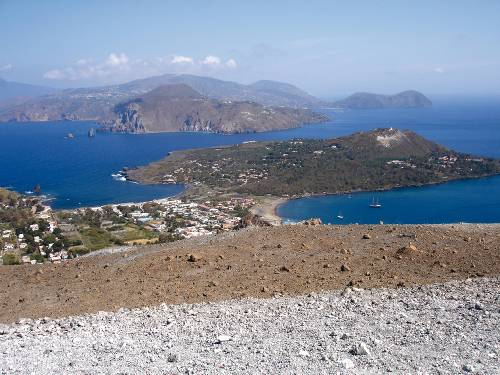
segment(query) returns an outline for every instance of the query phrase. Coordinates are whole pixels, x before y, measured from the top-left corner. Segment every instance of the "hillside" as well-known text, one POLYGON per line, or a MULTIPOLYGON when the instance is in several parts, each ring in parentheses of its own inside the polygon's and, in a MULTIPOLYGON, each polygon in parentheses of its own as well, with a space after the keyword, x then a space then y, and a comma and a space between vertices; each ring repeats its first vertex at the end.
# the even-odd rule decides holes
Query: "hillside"
POLYGON ((127 248, 113 253, 84 257, 60 264, 45 264, 34 267, 26 266, 0 267, 0 282, 10 287, 0 290, 1 301, 0 322, 11 322, 19 318, 72 315, 166 303, 204 302, 246 297, 269 297, 276 293, 294 295, 323 290, 342 289, 350 285, 365 288, 390 287, 448 281, 478 276, 494 276, 500 274, 500 227, 496 225, 394 226, 386 225, 368 226, 287 225, 276 227, 250 227, 239 231, 213 236, 205 236, 161 245, 127 248), (368 233, 370 238, 364 240, 363 235, 368 233))
POLYGON ((14 200, 15 201, 21 196, 17 193, 0 187, 0 204, 7 203, 14 200))
POLYGON ((61 264, 0 267, 1 298, 0 323, 0 372, 22 374, 143 373, 146 367, 151 374, 181 373, 210 374, 313 374, 466 373, 496 374, 498 367, 499 316, 500 232, 498 225, 414 226, 321 226, 298 225, 272 228, 251 228, 227 235, 192 239, 162 246, 140 247, 112 254, 83 258, 61 264))
POLYGON ((182 183, 201 184, 214 189, 259 195, 273 194, 279 196, 346 192, 361 190, 372 190, 444 182, 454 179, 478 177, 500 173, 500 162, 492 159, 479 159, 449 150, 410 131, 402 131, 390 128, 358 133, 345 137, 327 140, 297 140, 277 142, 262 142, 223 147, 174 152, 164 159, 141 168, 126 171, 127 177, 132 180, 149 183, 182 183))
POLYGON ((421 93, 417 91, 411 90, 392 95, 385 95, 369 93, 356 93, 343 100, 333 103, 333 107, 352 109, 366 109, 389 108, 410 108, 427 107, 432 105, 431 101, 421 93))
POLYGON ((101 87, 68 89, 57 93, 36 98, 6 106, 0 106, 0 121, 33 121, 82 120, 109 121, 113 119, 113 109, 115 105, 135 98, 163 85, 186 84, 204 96, 213 99, 228 101, 250 101, 269 106, 282 106, 296 108, 311 107, 317 107, 323 104, 320 100, 291 85, 272 81, 258 82, 253 85, 247 85, 205 77, 190 75, 165 74, 165 75, 146 78, 122 84, 101 87))
POLYGON ((196 131, 227 133, 256 132, 274 130, 278 130, 297 127, 301 124, 325 121, 326 117, 307 110, 278 107, 266 107, 254 102, 242 102, 224 101, 206 98, 185 84, 163 85, 143 95, 127 102, 117 105, 114 110, 116 119, 105 123, 105 129, 115 132, 130 132, 134 133, 143 132, 196 131))

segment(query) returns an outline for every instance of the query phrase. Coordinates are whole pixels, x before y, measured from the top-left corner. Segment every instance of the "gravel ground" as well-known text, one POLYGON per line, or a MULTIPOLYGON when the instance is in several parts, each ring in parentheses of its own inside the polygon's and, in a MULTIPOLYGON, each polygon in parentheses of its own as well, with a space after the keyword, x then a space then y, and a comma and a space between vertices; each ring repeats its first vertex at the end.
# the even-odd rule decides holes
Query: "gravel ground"
POLYGON ((234 373, 269 374, 285 373, 306 374, 324 374, 339 373, 372 374, 376 373, 449 374, 467 373, 500 374, 500 278, 477 278, 423 287, 365 290, 355 289, 296 297, 280 297, 187 305, 162 305, 154 307, 57 319, 25 320, 9 325, 0 325, 0 374, 138 374, 230 374, 234 373))

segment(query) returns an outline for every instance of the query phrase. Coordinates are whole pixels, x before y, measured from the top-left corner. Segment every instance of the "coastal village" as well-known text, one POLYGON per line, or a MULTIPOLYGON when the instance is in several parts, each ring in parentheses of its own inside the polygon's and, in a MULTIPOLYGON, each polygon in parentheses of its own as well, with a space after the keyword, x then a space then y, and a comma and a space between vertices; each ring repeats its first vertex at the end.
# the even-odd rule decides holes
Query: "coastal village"
POLYGON ((108 247, 169 242, 181 239, 214 234, 240 228, 245 225, 245 220, 249 213, 249 208, 255 204, 254 199, 242 197, 232 197, 224 200, 197 202, 169 198, 140 203, 121 204, 71 210, 53 211, 51 207, 40 203, 39 199, 19 197, 14 201, 0 203, 0 264, 8 265, 25 263, 32 264, 47 262, 60 262, 86 254, 90 252, 108 247))

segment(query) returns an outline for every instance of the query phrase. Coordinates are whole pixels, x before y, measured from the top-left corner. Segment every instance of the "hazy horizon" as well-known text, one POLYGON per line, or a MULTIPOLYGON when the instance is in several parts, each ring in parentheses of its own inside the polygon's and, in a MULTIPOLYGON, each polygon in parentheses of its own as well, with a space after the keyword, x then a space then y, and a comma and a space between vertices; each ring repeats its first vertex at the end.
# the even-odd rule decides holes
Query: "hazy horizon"
POLYGON ((97 86, 120 83, 165 73, 202 75, 246 84, 265 79, 291 83, 318 97, 336 98, 360 91, 389 94, 409 89, 418 90, 428 95, 481 95, 500 94, 500 29, 500 3, 488 1, 469 2, 465 1, 421 2, 409 5, 394 1, 316 2, 312 5, 294 1, 269 3, 258 1, 248 4, 220 1, 182 3, 178 1, 120 1, 69 3, 55 0, 42 2, 5 0, 0 3, 0 11, 4 16, 0 28, 3 49, 0 55, 0 77, 7 80, 61 88, 97 86))

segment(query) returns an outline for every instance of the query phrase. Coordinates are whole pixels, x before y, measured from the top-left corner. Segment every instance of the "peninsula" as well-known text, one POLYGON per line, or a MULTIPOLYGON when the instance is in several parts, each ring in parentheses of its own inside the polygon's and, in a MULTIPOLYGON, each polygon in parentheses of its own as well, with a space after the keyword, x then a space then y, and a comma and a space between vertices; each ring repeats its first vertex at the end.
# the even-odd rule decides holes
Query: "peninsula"
POLYGON ((500 173, 500 161, 486 158, 480 158, 450 150, 426 139, 411 131, 404 131, 390 128, 357 133, 344 137, 326 140, 297 140, 274 142, 253 142, 226 147, 209 148, 174 152, 162 160, 141 168, 126 170, 125 174, 128 179, 145 183, 184 183, 193 186, 205 186, 212 190, 262 196, 269 194, 284 197, 359 191, 382 190, 400 187, 440 183, 452 180, 488 176, 500 173))

